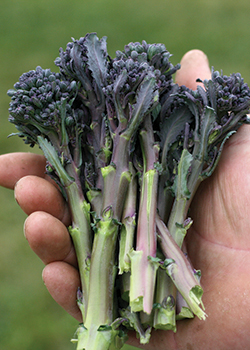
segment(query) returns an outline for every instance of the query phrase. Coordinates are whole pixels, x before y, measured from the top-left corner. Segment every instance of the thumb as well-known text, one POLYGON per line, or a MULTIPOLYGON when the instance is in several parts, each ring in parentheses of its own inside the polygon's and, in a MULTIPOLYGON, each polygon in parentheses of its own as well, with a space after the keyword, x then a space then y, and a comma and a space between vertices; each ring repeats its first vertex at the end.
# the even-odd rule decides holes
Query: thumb
POLYGON ((191 89, 196 90, 198 85, 202 85, 202 83, 196 83, 196 79, 200 78, 202 80, 211 78, 211 73, 208 59, 204 52, 196 49, 187 52, 183 57, 180 63, 182 67, 177 71, 176 76, 176 83, 179 85, 184 85, 191 89))

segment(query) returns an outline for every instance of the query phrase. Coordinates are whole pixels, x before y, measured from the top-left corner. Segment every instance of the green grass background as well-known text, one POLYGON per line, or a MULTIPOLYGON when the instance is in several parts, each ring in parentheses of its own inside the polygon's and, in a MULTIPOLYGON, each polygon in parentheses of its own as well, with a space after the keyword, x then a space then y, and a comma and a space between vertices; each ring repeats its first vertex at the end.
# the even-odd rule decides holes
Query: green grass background
MULTIPOLYGON (((202 49, 208 55, 211 65, 227 74, 240 71, 247 82, 250 83, 250 27, 249 23, 250 7, 249 0, 98 0, 1 0, 0 7, 0 153, 19 151, 30 151, 19 138, 6 138, 9 133, 16 131, 8 121, 8 99, 6 92, 18 79, 23 72, 33 69, 38 65, 55 70, 54 62, 60 47, 65 47, 72 37, 77 39, 89 32, 97 32, 99 37, 108 36, 108 51, 112 57, 117 49, 122 49, 127 42, 145 40, 149 43, 163 42, 173 55, 172 62, 177 63, 186 51, 195 48, 202 49)), ((42 282, 41 276, 43 265, 30 249, 22 233, 25 216, 15 202, 12 191, 0 188, 0 195, 0 327, 0 349, 15 350, 48 350, 53 349, 67 350, 76 348, 69 341, 77 326, 77 322, 65 313, 51 298, 42 282)), ((125 346, 124 350, 128 350, 133 348, 125 346)))

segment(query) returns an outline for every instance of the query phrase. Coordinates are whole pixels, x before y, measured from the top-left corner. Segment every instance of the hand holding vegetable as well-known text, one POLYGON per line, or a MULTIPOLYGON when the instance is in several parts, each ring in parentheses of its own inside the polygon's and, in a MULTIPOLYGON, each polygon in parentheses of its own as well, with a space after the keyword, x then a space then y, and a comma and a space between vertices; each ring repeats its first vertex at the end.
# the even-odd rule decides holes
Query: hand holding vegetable
MULTIPOLYGON (((239 299, 246 293, 247 249, 245 230, 248 228, 243 226, 244 220, 238 218, 245 218, 247 213, 247 193, 246 180, 243 168, 236 165, 238 161, 247 168, 248 126, 244 126, 231 139, 225 147, 219 166, 213 176, 204 183, 196 195, 194 201, 198 205, 192 206, 192 217, 196 223, 190 228, 187 238, 187 247, 188 253, 195 267, 202 269, 203 273, 202 285, 205 291, 203 302, 206 306, 206 311, 209 316, 206 321, 201 323, 197 318, 187 321, 179 321, 178 330, 175 337, 179 349, 192 348, 205 348, 206 344, 210 347, 213 343, 215 348, 247 348, 247 335, 240 338, 236 336, 246 330, 247 316, 240 308, 247 304, 247 298, 239 299), (237 270, 238 263, 237 259, 242 259, 244 253, 244 262, 240 264, 241 269, 237 270), (234 142, 238 145, 230 148, 230 143, 234 142), (204 215, 206 221, 198 221, 204 215), (228 181, 233 181, 233 185, 228 185, 228 181), (202 206, 199 201, 203 195, 202 206), (232 157, 227 157, 228 153, 232 153, 232 157), (228 169, 228 162, 233 163, 228 169), (232 249, 236 247, 245 251, 232 249), (220 322, 216 328, 215 322, 220 322), (199 327, 204 328, 199 333, 199 327), (237 177, 240 172, 241 177, 237 177), (232 191, 228 191, 227 186, 232 191), (240 315, 236 315, 240 311, 240 315)), ((36 186, 41 179, 28 177, 21 179, 16 187, 16 196, 21 207, 30 215, 26 222, 26 235, 32 247, 47 265, 44 274, 45 282, 53 297, 72 314, 77 317, 76 308, 70 307, 69 299, 65 300, 63 294, 58 294, 58 284, 63 288, 62 280, 55 279, 71 274, 71 283, 67 283, 67 291, 74 301, 76 288, 79 284, 74 267, 76 263, 72 255, 72 247, 67 237, 66 231, 59 220, 68 226, 69 218, 63 200, 58 198, 58 193, 50 183, 43 184, 49 193, 46 197, 45 208, 42 199, 46 192, 36 193, 37 203, 30 203, 25 199, 27 187, 31 188, 32 180, 36 191, 40 188, 36 186), (46 241, 43 234, 49 235, 48 229, 37 230, 43 214, 53 225, 53 234, 50 238, 50 243, 54 241, 57 246, 56 251, 61 254, 55 258, 53 244, 47 247, 47 254, 40 248, 42 242, 46 248, 46 241), (58 207, 54 207, 51 213, 51 203, 57 203, 58 207), (64 259, 68 265, 62 262, 52 262, 64 259), (61 235, 55 235, 59 231, 66 233, 61 235), (44 211, 52 214, 45 214, 37 211, 44 211)), ((172 332, 157 331, 152 333, 150 344, 143 348, 174 349, 172 332)), ((199 78, 207 78, 199 72, 199 78)), ((27 174, 30 174, 32 168, 28 168, 27 174)), ((5 185, 3 175, 0 175, 3 179, 1 183, 5 185)), ((9 160, 14 156, 9 155, 9 160)), ((2 157, 2 163, 6 160, 2 157)), ((38 175, 42 174, 39 169, 38 175)), ((24 157, 28 160, 28 155, 24 157)))

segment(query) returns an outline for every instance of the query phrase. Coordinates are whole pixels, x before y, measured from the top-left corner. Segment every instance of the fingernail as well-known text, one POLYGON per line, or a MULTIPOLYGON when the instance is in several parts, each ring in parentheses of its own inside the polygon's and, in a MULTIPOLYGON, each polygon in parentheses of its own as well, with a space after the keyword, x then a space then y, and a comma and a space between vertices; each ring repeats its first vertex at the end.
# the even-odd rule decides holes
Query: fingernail
POLYGON ((176 83, 180 85, 184 85, 194 90, 201 84, 195 81, 198 79, 202 80, 209 79, 211 75, 208 58, 204 52, 200 50, 195 49, 187 52, 183 57, 181 61, 181 68, 176 74, 176 83))

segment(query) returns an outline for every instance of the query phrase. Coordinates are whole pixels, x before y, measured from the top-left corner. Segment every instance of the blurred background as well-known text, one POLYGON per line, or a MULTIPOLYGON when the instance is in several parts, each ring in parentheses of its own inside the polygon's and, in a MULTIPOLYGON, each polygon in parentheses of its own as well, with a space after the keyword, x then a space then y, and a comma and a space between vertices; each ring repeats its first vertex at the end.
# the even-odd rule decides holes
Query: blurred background
MULTIPOLYGON (((121 50, 128 42, 145 40, 149 43, 164 43, 172 55, 172 63, 177 64, 186 51, 195 48, 201 49, 208 55, 211 65, 227 74, 239 71, 248 83, 250 83, 250 27, 249 23, 250 7, 250 0, 125 0, 52 0, 1 0, 0 5, 0 154, 18 151, 28 151, 37 152, 37 149, 31 150, 18 137, 6 138, 10 133, 15 132, 14 126, 8 122, 8 109, 9 99, 5 92, 19 79, 20 74, 35 68, 39 65, 57 71, 54 62, 60 47, 65 47, 72 37, 77 39, 89 32, 96 32, 99 37, 108 36, 108 51, 112 58, 117 50, 121 50)), ((28 246, 23 234, 23 223, 26 217, 15 202, 12 191, 1 188, 0 193, 0 324, 0 349, 17 350, 48 350, 53 349, 67 350, 76 348, 69 342, 77 327, 77 322, 69 316, 53 301, 42 282, 41 276, 43 265, 28 246)), ((124 350, 131 350, 131 347, 125 346, 124 350)))

